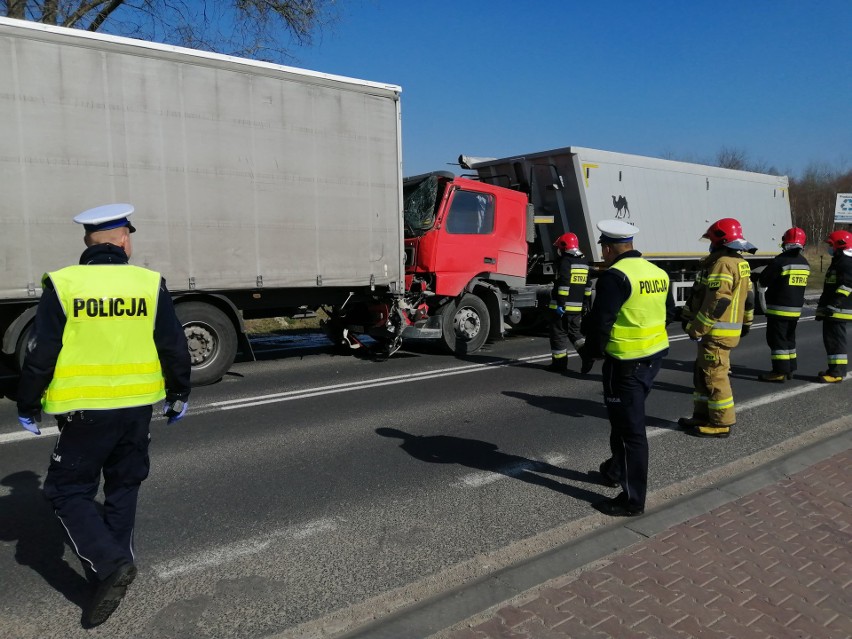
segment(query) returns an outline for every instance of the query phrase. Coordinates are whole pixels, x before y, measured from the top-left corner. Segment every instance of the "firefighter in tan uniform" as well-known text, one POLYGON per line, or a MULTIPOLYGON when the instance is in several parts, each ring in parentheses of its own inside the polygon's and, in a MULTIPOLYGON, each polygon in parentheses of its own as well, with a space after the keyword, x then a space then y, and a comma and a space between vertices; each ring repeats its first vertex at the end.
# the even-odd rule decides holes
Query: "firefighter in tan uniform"
POLYGON ((758 249, 744 239, 741 225, 735 218, 723 218, 712 224, 703 236, 711 241, 710 254, 702 260, 699 272, 689 298, 683 310, 684 328, 690 338, 699 342, 694 374, 693 414, 691 418, 681 418, 678 423, 694 435, 702 437, 728 437, 735 422, 734 399, 728 374, 730 367, 730 352, 748 332, 752 323, 754 303, 749 264, 742 256, 742 252, 753 253, 758 249))

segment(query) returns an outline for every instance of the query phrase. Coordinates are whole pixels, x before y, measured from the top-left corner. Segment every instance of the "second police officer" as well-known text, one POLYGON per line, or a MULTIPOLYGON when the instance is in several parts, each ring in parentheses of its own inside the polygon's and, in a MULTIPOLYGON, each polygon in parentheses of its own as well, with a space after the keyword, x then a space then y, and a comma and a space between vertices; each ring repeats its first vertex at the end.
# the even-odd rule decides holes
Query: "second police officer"
POLYGON ((604 483, 613 487, 620 486, 623 490, 617 497, 592 504, 598 511, 611 516, 635 516, 644 512, 647 487, 649 453, 645 421, 645 402, 669 346, 666 325, 674 318, 675 308, 668 275, 660 268, 646 260, 633 246, 633 237, 639 230, 634 226, 621 220, 605 220, 598 223, 602 256, 606 267, 598 278, 596 299, 584 322, 587 338, 580 355, 587 363, 603 356, 603 380, 604 398, 610 423, 610 457, 599 466, 604 483))
POLYGON ((552 360, 547 370, 560 373, 567 372, 567 359, 569 342, 575 349, 580 349, 585 341, 581 329, 581 322, 584 308, 590 298, 591 292, 589 285, 589 266, 580 250, 577 236, 572 233, 564 233, 553 243, 557 253, 556 265, 557 272, 553 287, 549 307, 552 314, 549 327, 552 360))
POLYGON ((805 299, 805 291, 810 271, 810 267, 802 252, 806 242, 805 232, 800 228, 794 227, 787 230, 782 237, 781 246, 783 250, 759 275, 758 284, 760 291, 765 290, 765 311, 767 322, 766 338, 770 351, 772 371, 758 375, 761 381, 782 383, 791 378, 797 367, 796 338, 796 329, 805 299))
POLYGON ((839 230, 829 234, 826 239, 832 259, 825 276, 823 291, 818 301, 815 320, 823 322, 823 340, 827 356, 827 369, 818 373, 817 380, 822 383, 840 383, 846 375, 848 358, 846 338, 846 324, 852 320, 852 247, 852 234, 847 231, 839 230))

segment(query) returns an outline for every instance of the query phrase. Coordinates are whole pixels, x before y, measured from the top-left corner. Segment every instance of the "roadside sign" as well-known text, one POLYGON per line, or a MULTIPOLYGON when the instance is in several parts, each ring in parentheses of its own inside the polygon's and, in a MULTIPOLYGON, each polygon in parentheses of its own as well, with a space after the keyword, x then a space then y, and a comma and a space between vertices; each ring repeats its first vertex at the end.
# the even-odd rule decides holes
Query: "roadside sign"
POLYGON ((852 224, 852 193, 839 193, 837 195, 835 213, 835 224, 852 224))

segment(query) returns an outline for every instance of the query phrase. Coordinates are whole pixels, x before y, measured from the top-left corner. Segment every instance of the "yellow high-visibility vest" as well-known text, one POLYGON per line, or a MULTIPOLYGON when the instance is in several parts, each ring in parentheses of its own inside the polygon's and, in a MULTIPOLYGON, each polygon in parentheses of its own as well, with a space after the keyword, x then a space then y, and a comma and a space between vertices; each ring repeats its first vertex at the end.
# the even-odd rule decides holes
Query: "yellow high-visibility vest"
POLYGON ((52 379, 42 401, 44 411, 52 415, 78 410, 113 409, 149 405, 165 398, 165 384, 153 335, 161 277, 159 273, 131 265, 75 265, 45 275, 52 283, 66 316, 61 349, 52 379))
POLYGON ((666 331, 666 301, 670 284, 669 276, 661 269, 641 257, 619 259, 611 268, 620 271, 628 278, 631 288, 631 294, 621 307, 611 330, 610 337, 605 349, 610 356, 622 360, 633 360, 650 356, 668 348, 669 344, 666 331))

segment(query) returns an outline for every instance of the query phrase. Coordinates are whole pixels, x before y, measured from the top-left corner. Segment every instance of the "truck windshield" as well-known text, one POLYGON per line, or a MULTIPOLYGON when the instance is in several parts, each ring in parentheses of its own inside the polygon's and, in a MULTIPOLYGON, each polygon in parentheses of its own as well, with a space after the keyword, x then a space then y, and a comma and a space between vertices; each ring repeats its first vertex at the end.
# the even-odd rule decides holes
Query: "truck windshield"
POLYGON ((404 199, 404 216, 406 236, 412 236, 419 235, 431 228, 434 224, 436 208, 438 198, 439 178, 435 175, 431 175, 420 181, 405 184, 403 193, 404 199))

